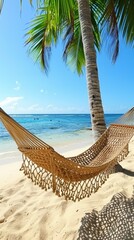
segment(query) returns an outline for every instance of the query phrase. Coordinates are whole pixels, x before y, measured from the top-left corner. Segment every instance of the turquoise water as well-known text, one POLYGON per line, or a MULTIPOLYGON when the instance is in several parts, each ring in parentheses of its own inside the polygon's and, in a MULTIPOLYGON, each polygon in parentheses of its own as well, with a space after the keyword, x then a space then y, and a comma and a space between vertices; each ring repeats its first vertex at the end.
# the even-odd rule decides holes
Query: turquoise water
MULTIPOLYGON (((80 141, 80 139, 87 140, 88 137, 89 139, 89 143, 91 142, 92 134, 91 128, 91 124, 90 115, 88 114, 34 114, 18 115, 20 114, 16 115, 11 115, 16 121, 32 133, 34 134, 45 141, 46 143, 57 146, 61 144, 72 144, 75 142, 80 141)), ((4 152, 6 148, 13 150, 15 146, 9 134, 0 121, 0 151, 4 152)), ((107 126, 117 120, 121 115, 122 114, 105 114, 105 118, 107 126)))

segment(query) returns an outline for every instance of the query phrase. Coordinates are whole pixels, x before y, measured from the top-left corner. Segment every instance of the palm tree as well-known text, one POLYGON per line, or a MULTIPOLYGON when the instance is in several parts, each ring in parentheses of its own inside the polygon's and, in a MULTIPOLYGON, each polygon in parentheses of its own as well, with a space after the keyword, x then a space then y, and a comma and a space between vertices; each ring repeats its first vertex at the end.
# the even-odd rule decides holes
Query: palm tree
POLYGON ((50 53, 52 44, 57 42, 60 34, 64 32, 64 40, 66 40, 65 50, 63 56, 67 63, 71 65, 75 65, 78 73, 82 74, 82 67, 86 65, 86 75, 89 99, 92 124, 95 140, 103 133, 106 128, 100 90, 98 73, 96 61, 96 52, 95 45, 98 50, 101 44, 100 37, 101 30, 105 29, 112 40, 111 47, 113 55, 112 58, 114 62, 117 57, 119 49, 119 29, 121 30, 127 42, 133 43, 134 37, 133 0, 126 1, 116 0, 96 0, 63 0, 48 0, 42 3, 44 6, 40 15, 32 21, 31 28, 27 35, 29 35, 27 42, 30 46, 30 52, 34 52, 38 60, 40 60, 41 65, 47 70, 50 53))
MULTIPOLYGON (((60 36, 64 33, 65 47, 63 55, 66 60, 68 64, 75 62, 75 66, 79 74, 83 73, 82 72, 82 67, 85 66, 85 61, 86 59, 87 78, 87 82, 89 97, 91 115, 93 134, 94 132, 94 138, 96 139, 103 133, 106 128, 103 109, 101 99, 100 90, 96 60, 96 55, 94 43, 99 50, 100 46, 100 38, 99 29, 97 23, 99 19, 102 6, 95 5, 96 13, 93 12, 93 7, 90 12, 90 10, 88 1, 86 1, 87 5, 88 13, 86 14, 90 14, 90 19, 88 19, 89 31, 86 30, 88 41, 83 49, 83 43, 84 39, 81 35, 82 32, 80 27, 81 17, 79 22, 78 7, 80 3, 73 0, 66 1, 56 0, 49 0, 45 2, 45 6, 41 10, 41 14, 36 17, 32 22, 30 26, 30 29, 27 34, 29 36, 26 43, 30 45, 30 53, 33 53, 37 60, 39 60, 41 64, 47 72, 48 67, 48 63, 50 55, 52 44, 56 44, 60 36), (92 27, 92 22, 94 23, 93 28, 92 27)), ((94 5, 92 2, 92 8, 94 5)))
MULTIPOLYGON (((124 1, 116 0, 77 0, 37 0, 38 5, 40 5, 41 9, 38 16, 32 21, 28 35, 27 43, 30 47, 30 51, 36 55, 37 60, 39 60, 42 66, 47 70, 52 45, 56 43, 59 37, 64 33, 64 38, 66 42, 64 53, 64 58, 68 64, 75 62, 75 66, 79 74, 82 72, 82 67, 86 65, 86 70, 87 82, 89 97, 92 126, 95 138, 96 139, 101 135, 106 128, 102 103, 101 98, 96 58, 96 52, 95 45, 98 50, 101 43, 100 38, 101 30, 105 29, 112 38, 113 54, 113 61, 115 61, 119 50, 119 30, 121 30, 123 37, 126 38, 126 42, 131 42, 133 45, 134 35, 134 21, 133 14, 134 4, 133 0, 124 1)), ((32 0, 28 1, 32 4, 32 0)))
MULTIPOLYGON (((92 27, 91 14, 91 7, 92 1, 84 0, 77 0, 78 4, 78 8, 79 16, 81 31, 83 46, 85 58, 87 82, 88 87, 90 107, 92 123, 93 130, 95 135, 96 140, 105 129, 105 125, 104 118, 103 109, 100 92, 99 80, 97 67, 96 60, 96 54, 94 44, 94 39, 92 27)), ((113 54, 113 61, 115 61, 117 57, 119 49, 119 29, 123 30, 123 36, 126 37, 126 41, 129 42, 134 43, 134 22, 133 18, 134 8, 134 0, 123 1, 119 0, 113 1, 115 0, 109 0, 105 1, 105 5, 104 10, 102 21, 104 26, 106 22, 108 29, 107 27, 108 32, 113 38, 114 51, 113 54)))
POLYGON ((77 0, 78 4, 79 17, 81 30, 83 46, 85 58, 86 66, 86 76, 89 95, 90 109, 91 113, 92 125, 93 130, 95 139, 96 139, 103 133, 106 128, 104 118, 103 106, 102 105, 100 90, 99 82, 97 65, 96 60, 96 53, 94 45, 94 38, 92 29, 91 14, 91 9, 90 9, 88 0, 77 0))

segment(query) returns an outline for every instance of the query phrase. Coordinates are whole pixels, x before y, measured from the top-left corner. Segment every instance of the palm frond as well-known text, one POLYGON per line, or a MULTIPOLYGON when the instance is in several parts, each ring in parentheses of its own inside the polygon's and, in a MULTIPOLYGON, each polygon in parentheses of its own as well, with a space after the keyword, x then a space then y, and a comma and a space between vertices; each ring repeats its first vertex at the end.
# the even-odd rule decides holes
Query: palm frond
POLYGON ((97 1, 94 1, 92 0, 91 11, 91 15, 92 27, 94 38, 94 44, 98 51, 99 51, 101 47, 101 43, 100 32, 101 34, 100 24, 99 24, 102 13, 104 9, 103 8, 102 1, 100 5, 99 2, 100 4, 99 0, 97 5, 97 1))
POLYGON ((4 1, 5 0, 0 0, 0 14, 1 12, 3 7, 4 1))
POLYGON ((58 13, 61 19, 65 19, 66 17, 66 21, 68 18, 68 21, 71 21, 72 17, 72 12, 75 8, 76 4, 77 4, 75 0, 65 0, 67 1, 63 0, 65 1, 61 0, 51 0, 49 1, 54 1, 55 3, 55 5, 56 9, 58 5, 59 11, 58 13))
POLYGON ((26 43, 29 47, 29 53, 31 53, 34 57, 35 61, 39 61, 42 67, 47 71, 48 67, 48 63, 51 51, 52 44, 56 44, 58 37, 63 31, 63 23, 65 18, 67 23, 72 22, 72 12, 71 12, 73 4, 74 4, 74 0, 63 1, 61 0, 46 0, 44 6, 39 8, 38 15, 30 24, 29 27, 30 30, 27 32, 26 36, 28 36, 26 43))
MULTIPOLYGON (((77 6, 76 6, 73 12, 73 21, 69 23, 71 24, 69 26, 67 22, 66 23, 64 26, 64 30, 65 28, 66 30, 64 34, 65 50, 64 48, 63 58, 70 67, 78 72, 78 74, 82 74, 83 72, 83 68, 85 65, 85 58, 84 54, 83 47, 81 32, 77 6)), ((98 5, 97 5, 95 0, 92 0, 91 5, 91 16, 92 26, 94 37, 94 43, 97 49, 100 50, 101 45, 100 32, 100 26, 99 22, 102 14, 103 9, 104 11, 104 6, 103 6, 101 1, 98 1, 98 5), (101 7, 99 5, 100 3, 101 7)))
POLYGON ((126 0, 122 1, 120 0, 116 0, 116 12, 119 24, 119 29, 121 30, 122 34, 126 41, 126 43, 131 43, 134 47, 134 0, 126 0))
POLYGON ((115 62, 117 58, 119 51, 119 36, 118 21, 116 13, 114 0, 108 0, 106 3, 105 10, 103 16, 101 20, 102 20, 102 28, 103 30, 102 32, 103 34, 106 30, 106 35, 104 35, 104 37, 108 44, 108 48, 110 51, 111 56, 112 54, 112 61, 115 62))
POLYGON ((29 47, 29 53, 31 53, 34 57, 35 61, 39 61, 41 65, 45 70, 47 73, 48 68, 48 64, 50 56, 52 44, 56 43, 56 42, 58 38, 58 32, 55 26, 55 23, 49 19, 47 14, 43 14, 38 16, 33 20, 32 21, 30 25, 30 29, 26 34, 28 37, 26 41, 26 46, 28 43, 29 47))
POLYGON ((126 41, 126 43, 130 43, 134 48, 134 0, 123 0, 125 1, 119 0, 115 0, 117 1, 111 0, 107 0, 105 1, 106 7, 104 13, 102 16, 101 21, 103 32, 107 29, 106 36, 104 37, 108 40, 111 40, 109 48, 111 50, 112 54, 112 60, 115 62, 119 52, 119 33, 121 33, 123 37, 126 41), (107 35, 107 39, 106 37, 107 35))
POLYGON ((80 25, 77 8, 75 8, 73 12, 73 15, 69 26, 67 21, 65 21, 63 25, 64 33, 63 42, 64 40, 64 47, 63 58, 65 62, 69 65, 72 70, 77 71, 79 75, 83 73, 83 68, 85 65, 85 59, 83 49, 83 45, 82 41, 80 25))
POLYGON ((72 70, 76 70, 77 71, 79 75, 83 73, 83 68, 85 65, 85 59, 83 49, 83 45, 81 35, 79 35, 79 38, 74 38, 72 42, 67 46, 66 51, 64 51, 64 55, 63 55, 65 62, 66 60, 67 65, 69 65, 72 70))

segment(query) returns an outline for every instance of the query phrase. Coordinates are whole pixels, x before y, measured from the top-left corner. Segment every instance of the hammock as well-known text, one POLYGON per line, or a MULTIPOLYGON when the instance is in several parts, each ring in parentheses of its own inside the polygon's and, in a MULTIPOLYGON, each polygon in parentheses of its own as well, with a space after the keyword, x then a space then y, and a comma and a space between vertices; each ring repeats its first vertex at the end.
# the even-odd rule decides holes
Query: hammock
MULTIPOLYGON (((60 196, 64 196, 66 200, 69 199, 74 201, 82 199, 91 195, 91 193, 96 192, 100 187, 107 179, 112 171, 114 166, 120 161, 124 159, 128 154, 128 144, 130 140, 134 134, 134 126, 128 125, 116 124, 112 124, 91 147, 82 153, 74 157, 66 158, 58 153, 53 148, 37 137, 31 133, 19 124, 12 118, 7 114, 0 108, 0 118, 9 133, 15 141, 19 149, 22 153, 23 162, 21 168, 25 175, 27 175, 34 183, 39 185, 43 189, 47 190, 51 188, 56 195, 60 196)), ((124 119, 127 119, 128 114, 130 116, 134 112, 134 108, 124 115, 124 119)))

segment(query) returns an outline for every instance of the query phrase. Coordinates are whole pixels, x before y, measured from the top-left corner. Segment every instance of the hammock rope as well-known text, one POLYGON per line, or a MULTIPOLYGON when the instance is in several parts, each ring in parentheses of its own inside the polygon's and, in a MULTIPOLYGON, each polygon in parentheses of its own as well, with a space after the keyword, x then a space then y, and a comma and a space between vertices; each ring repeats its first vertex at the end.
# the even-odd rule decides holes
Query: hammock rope
MULTIPOLYGON (((134 134, 134 126, 117 124, 111 124, 110 126, 95 143, 88 149, 82 153, 76 156, 72 157, 66 158, 57 152, 50 146, 46 143, 31 133, 19 124, 10 116, 6 113, 0 108, 0 119, 9 133, 15 141, 19 149, 22 153, 22 157, 23 161, 21 169, 27 177, 31 179, 34 183, 39 185, 43 189, 47 190, 52 188, 56 195, 65 197, 65 199, 69 199, 74 201, 82 199, 91 195, 91 193, 96 192, 107 179, 109 175, 113 170, 114 166, 128 155, 128 144, 130 140, 134 134)), ((130 112, 134 112, 134 110, 130 112)))

